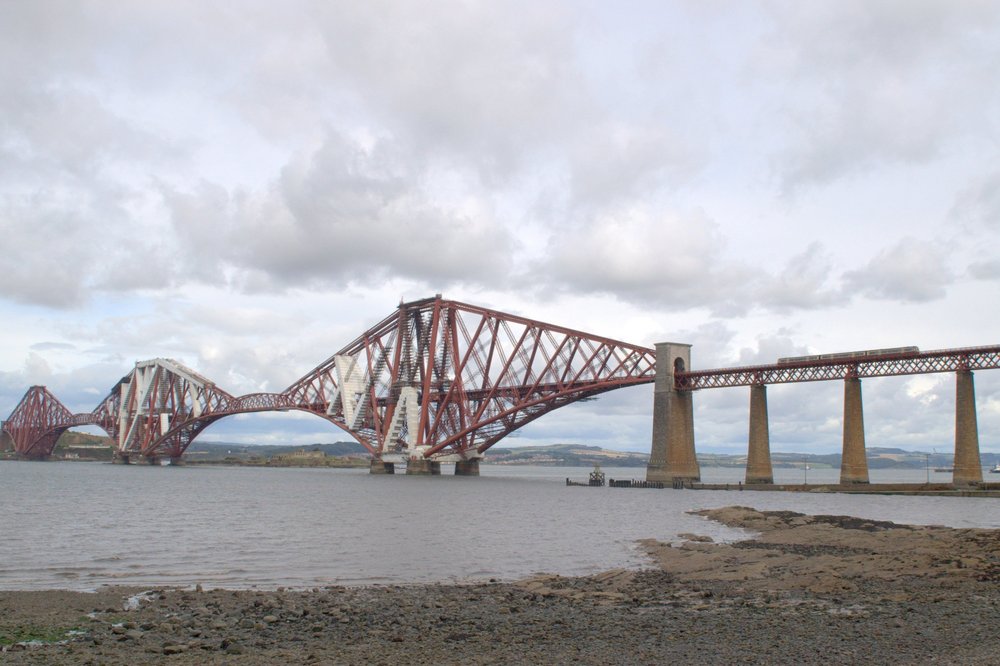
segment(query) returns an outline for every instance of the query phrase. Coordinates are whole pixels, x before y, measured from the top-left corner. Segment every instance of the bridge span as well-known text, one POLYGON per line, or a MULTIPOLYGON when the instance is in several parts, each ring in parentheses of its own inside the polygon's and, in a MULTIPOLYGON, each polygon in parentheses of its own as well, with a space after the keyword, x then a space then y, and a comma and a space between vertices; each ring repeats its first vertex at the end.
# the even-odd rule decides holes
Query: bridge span
POLYGON ((646 480, 668 482, 701 480, 695 451, 693 421, 693 393, 698 390, 743 386, 750 387, 750 405, 746 484, 773 484, 773 476, 770 452, 766 388, 769 384, 840 380, 844 381, 844 397, 841 484, 867 484, 869 480, 865 443, 861 378, 954 372, 956 379, 955 449, 953 479, 954 485, 972 485, 983 481, 978 434, 973 371, 1000 368, 1000 345, 921 352, 913 348, 904 348, 779 360, 776 364, 694 371, 689 370, 691 345, 679 343, 656 344, 657 373, 654 391, 654 415, 652 448, 646 480))
POLYGON ((558 407, 621 387, 655 381, 655 350, 437 296, 404 304, 280 393, 261 393, 235 397, 186 366, 167 358, 142 361, 117 383, 91 413, 73 414, 43 386, 32 386, 3 426, 19 455, 33 460, 49 457, 60 434, 70 427, 91 424, 102 427, 114 441, 117 457, 124 460, 168 458, 177 463, 193 439, 216 420, 239 413, 298 410, 326 419, 361 443, 372 454, 372 472, 393 472, 396 464, 406 463, 408 473, 437 473, 442 462, 455 462, 458 474, 477 474, 482 455, 501 438, 558 407))
POLYGON ((394 473, 396 465, 405 463, 407 474, 437 474, 442 462, 455 462, 457 474, 476 475, 482 455, 505 436, 556 408, 625 386, 654 383, 653 434, 647 481, 700 481, 694 441, 693 394, 701 389, 750 386, 747 484, 772 483, 766 396, 766 384, 842 379, 845 386, 842 483, 868 483, 860 379, 867 377, 945 372, 955 372, 957 385, 954 483, 962 485, 982 482, 972 370, 1000 368, 1000 346, 921 352, 911 349, 787 359, 772 365, 691 371, 689 344, 660 343, 653 349, 436 296, 405 303, 281 392, 234 396, 176 360, 157 358, 137 363, 91 412, 73 414, 45 386, 31 386, 1 429, 19 456, 28 459, 49 458, 61 433, 74 426, 97 425, 113 439, 117 460, 155 462, 164 457, 177 464, 192 441, 212 423, 235 414, 269 411, 305 411, 328 421, 361 443, 370 452, 372 473, 394 473))

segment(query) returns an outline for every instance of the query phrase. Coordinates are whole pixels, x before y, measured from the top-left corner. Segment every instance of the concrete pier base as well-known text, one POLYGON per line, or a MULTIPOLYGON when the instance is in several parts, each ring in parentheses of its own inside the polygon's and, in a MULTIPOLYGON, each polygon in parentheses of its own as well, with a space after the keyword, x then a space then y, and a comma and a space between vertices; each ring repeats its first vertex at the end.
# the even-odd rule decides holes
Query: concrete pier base
POLYGON ((455 463, 455 475, 466 476, 480 476, 479 459, 471 459, 473 460, 459 461, 455 463))
POLYGON ((842 460, 840 484, 869 484, 869 476, 866 455, 861 380, 853 377, 847 377, 845 381, 842 460))
POLYGON ((185 463, 181 456, 172 456, 169 461, 169 466, 184 466, 185 463))
POLYGON ((384 462, 380 460, 374 459, 370 463, 370 474, 394 474, 394 464, 390 462, 384 462))
POLYGON ((440 475, 440 463, 425 459, 411 459, 407 461, 406 475, 440 475))
POLYGON ((147 456, 145 459, 146 464, 153 466, 156 466, 160 464, 159 458, 152 456, 147 456))
POLYGON ((679 391, 674 388, 675 373, 686 371, 690 363, 690 345, 677 343, 657 343, 656 348, 657 373, 654 386, 653 429, 651 455, 647 468, 646 481, 672 483, 676 480, 685 481, 700 481, 700 471, 695 452, 693 421, 693 400, 691 391, 679 391))
POLYGON ((131 464, 130 458, 127 454, 123 454, 115 453, 112 458, 112 464, 128 465, 131 464))
POLYGON ((769 432, 767 402, 766 385, 755 385, 750 387, 750 411, 747 467, 745 480, 747 484, 773 484, 773 472, 769 446, 769 432))
POLYGON ((965 486, 977 484, 983 481, 979 444, 973 372, 959 369, 956 373, 956 400, 955 445, 953 484, 957 486, 965 486))

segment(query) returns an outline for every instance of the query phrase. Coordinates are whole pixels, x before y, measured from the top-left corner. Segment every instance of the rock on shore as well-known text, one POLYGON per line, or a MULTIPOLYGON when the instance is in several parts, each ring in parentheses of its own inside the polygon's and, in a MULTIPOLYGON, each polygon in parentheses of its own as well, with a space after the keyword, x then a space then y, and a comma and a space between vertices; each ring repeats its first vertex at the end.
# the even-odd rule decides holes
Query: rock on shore
POLYGON ((719 545, 695 534, 679 545, 642 541, 655 566, 643 571, 618 570, 587 577, 540 576, 512 583, 354 588, 331 587, 308 591, 156 590, 106 588, 94 594, 67 592, 0 592, 0 662, 42 664, 469 664, 542 663, 635 664, 680 659, 696 663, 898 663, 993 664, 999 659, 996 631, 1000 618, 1000 531, 917 527, 845 517, 815 516, 732 507, 700 512, 710 519, 760 534, 744 541, 719 545))

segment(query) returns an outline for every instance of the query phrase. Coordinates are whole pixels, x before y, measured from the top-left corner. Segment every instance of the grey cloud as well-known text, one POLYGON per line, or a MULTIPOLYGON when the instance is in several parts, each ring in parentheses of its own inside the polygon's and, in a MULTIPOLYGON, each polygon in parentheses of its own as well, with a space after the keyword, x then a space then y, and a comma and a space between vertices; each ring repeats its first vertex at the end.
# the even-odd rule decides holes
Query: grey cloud
POLYGON ((203 180, 188 191, 182 191, 166 183, 159 183, 159 192, 170 218, 172 244, 171 255, 185 278, 201 282, 221 284, 225 282, 225 261, 232 248, 232 243, 239 240, 241 235, 234 225, 234 211, 247 198, 243 192, 231 193, 221 186, 203 180))
POLYGON ((0 298, 64 309, 82 304, 96 286, 124 289, 162 285, 154 269, 157 253, 150 247, 147 223, 133 219, 136 189, 153 165, 177 156, 168 142, 136 126, 132 120, 112 109, 105 92, 90 78, 100 74, 101 49, 97 48, 102 23, 86 6, 45 3, 7 3, 0 26, 0 49, 6 65, 0 72, 0 117, 0 158, 5 166, 0 186, 0 228, 5 244, 0 266, 5 278, 0 285, 0 298), (136 256, 146 255, 141 265, 129 266, 136 256))
POLYGON ((814 242, 801 253, 790 258, 784 269, 776 275, 763 277, 755 295, 755 301, 765 308, 778 311, 821 308, 840 303, 845 300, 845 295, 828 283, 832 274, 832 262, 820 243, 814 242))
POLYGON ((943 297, 954 278, 947 264, 947 251, 936 243, 905 238, 893 246, 881 251, 864 268, 844 273, 844 287, 848 294, 858 294, 877 299, 896 300, 907 302, 926 302, 943 297))
POLYGON ((0 285, 0 296, 16 301, 56 307, 69 307, 81 303, 86 296, 90 270, 97 258, 81 249, 87 245, 88 234, 84 220, 86 202, 79 202, 76 210, 33 197, 19 198, 0 194, 0 230, 4 243, 4 250, 0 255, 0 272, 4 277, 0 285))
POLYGON ((652 213, 636 208, 594 219, 582 229, 567 229, 551 239, 544 264, 536 268, 535 282, 550 281, 565 290, 583 293, 608 293, 634 303, 669 308, 707 308, 717 315, 739 316, 756 309, 779 312, 830 307, 846 302, 850 297, 834 284, 833 262, 820 244, 815 242, 793 258, 777 273, 732 259, 723 252, 725 240, 715 223, 699 213, 678 216, 652 213))
POLYGON ((621 200, 639 200, 652 191, 675 187, 700 169, 704 156, 693 146, 690 138, 680 136, 661 126, 612 125, 604 127, 597 127, 586 133, 570 148, 573 152, 569 165, 571 194, 576 205, 598 204, 605 205, 621 200))
POLYGON ((21 369, 15 371, 5 372, 0 371, 0 418, 6 419, 23 397, 29 386, 36 385, 44 385, 72 412, 89 412, 94 408, 99 400, 105 396, 116 380, 124 374, 120 366, 102 363, 83 366, 67 372, 55 370, 46 359, 43 353, 32 351, 27 356, 21 369))
POLYGON ((809 183, 822 183, 881 164, 922 163, 941 154, 945 146, 957 138, 989 130, 997 101, 992 72, 999 52, 996 41, 985 36, 1000 23, 1000 10, 990 2, 941 3, 932 1, 876 3, 859 1, 803 4, 785 1, 767 3, 775 26, 766 50, 771 59, 764 59, 773 74, 784 70, 796 93, 785 97, 781 109, 793 129, 786 147, 773 159, 787 192, 809 183))
POLYGON ((427 6, 371 3, 324 7, 318 11, 318 28, 324 35, 331 73, 357 91, 377 118, 395 128, 398 139, 432 154, 445 150, 475 164, 485 174, 502 174, 520 163, 526 149, 571 135, 565 112, 568 107, 588 112, 574 59, 574 13, 560 4, 525 3, 472 5, 457 1, 427 6))
POLYGON ((518 242, 494 220, 485 202, 436 203, 424 189, 419 164, 411 164, 390 142, 379 141, 370 149, 333 132, 319 149, 286 165, 278 181, 266 191, 228 195, 218 187, 204 186, 192 194, 165 193, 180 251, 199 259, 203 276, 217 274, 227 266, 238 272, 233 279, 247 289, 283 288, 294 285, 346 285, 352 282, 380 282, 392 274, 437 285, 465 281, 474 283, 499 278, 511 268, 511 258, 518 242))
POLYGON ((748 270, 724 261, 720 251, 723 241, 716 225, 701 214, 695 213, 683 217, 637 209, 621 210, 590 221, 587 225, 577 229, 567 228, 551 237, 546 261, 534 270, 543 278, 570 291, 613 294, 626 300, 665 307, 709 307, 719 309, 742 309, 742 285, 751 277, 748 270))
POLYGON ((35 351, 54 351, 58 350, 67 351, 72 351, 77 349, 76 345, 68 343, 56 342, 40 342, 31 345, 30 348, 35 351))
POLYGON ((771 334, 758 336, 755 348, 749 347, 744 347, 739 350, 736 365, 747 365, 770 364, 774 363, 780 358, 785 357, 805 355, 810 353, 807 346, 796 342, 789 331, 780 330, 771 334))
POLYGON ((970 275, 975 278, 981 280, 1000 280, 1000 260, 987 260, 989 261, 975 262, 969 265, 968 270, 970 275))
POLYGON ((5 276, 0 285, 0 296, 14 301, 58 308, 68 308, 84 305, 95 288, 117 291, 164 287, 172 282, 174 275, 170 263, 171 255, 158 241, 161 237, 154 225, 132 218, 124 207, 130 195, 106 183, 79 184, 65 181, 53 173, 52 182, 26 194, 16 190, 0 191, 0 230, 4 243, 4 252, 0 254, 0 272, 5 276))
POLYGON ((735 331, 723 321, 713 320, 692 328, 680 329, 664 332, 649 343, 671 341, 692 344, 691 357, 692 369, 702 369, 720 367, 732 364, 731 354, 729 349, 735 336, 735 331))
POLYGON ((985 176, 981 181, 958 193, 950 214, 952 219, 975 231, 983 229, 1000 229, 1000 171, 985 176))

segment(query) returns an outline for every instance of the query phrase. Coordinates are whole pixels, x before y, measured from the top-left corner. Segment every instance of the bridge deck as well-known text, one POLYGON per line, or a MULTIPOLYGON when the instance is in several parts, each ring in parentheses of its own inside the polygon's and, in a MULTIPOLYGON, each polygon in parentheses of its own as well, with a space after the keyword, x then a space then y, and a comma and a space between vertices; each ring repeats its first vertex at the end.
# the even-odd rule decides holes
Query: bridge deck
POLYGON ((893 376, 1000 368, 1000 345, 990 346, 891 354, 840 359, 796 361, 785 363, 675 373, 675 388, 682 390, 696 390, 701 389, 831 380, 837 379, 893 376))

